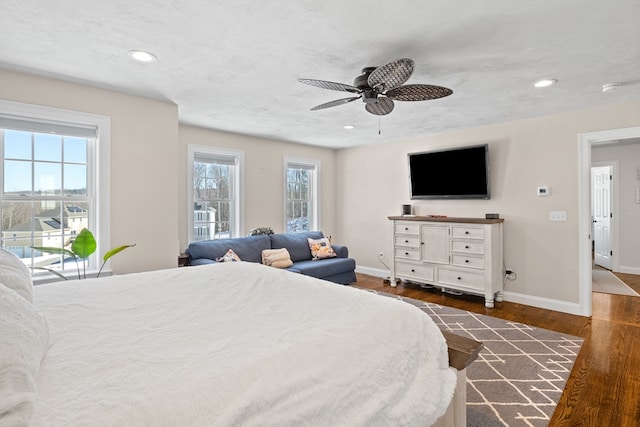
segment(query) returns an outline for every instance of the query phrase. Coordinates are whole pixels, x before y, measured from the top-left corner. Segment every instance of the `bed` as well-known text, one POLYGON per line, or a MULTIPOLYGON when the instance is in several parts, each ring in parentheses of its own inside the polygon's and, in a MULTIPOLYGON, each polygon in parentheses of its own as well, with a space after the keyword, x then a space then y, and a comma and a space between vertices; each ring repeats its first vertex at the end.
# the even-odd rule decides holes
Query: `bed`
POLYGON ((26 352, 27 367, 4 377, 16 364, 3 366, 3 379, 0 388, 0 426, 259 426, 420 426, 461 424, 442 417, 452 411, 454 391, 461 392, 461 371, 450 367, 446 340, 430 318, 415 307, 398 300, 253 263, 239 262, 132 274, 36 286, 33 290, 33 303, 23 304, 16 292, 2 285, 3 365, 14 352, 26 352), (7 312, 25 310, 33 331, 20 330, 15 337, 7 336, 7 312))

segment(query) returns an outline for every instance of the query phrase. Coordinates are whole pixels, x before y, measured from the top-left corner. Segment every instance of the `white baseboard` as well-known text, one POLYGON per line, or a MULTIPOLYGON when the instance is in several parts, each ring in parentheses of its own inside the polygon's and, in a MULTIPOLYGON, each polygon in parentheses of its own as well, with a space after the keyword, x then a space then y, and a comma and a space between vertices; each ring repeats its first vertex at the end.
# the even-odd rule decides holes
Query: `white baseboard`
POLYGON ((532 306, 549 310, 562 312, 577 315, 584 316, 581 307, 578 303, 574 303, 541 297, 523 294, 514 292, 504 291, 504 301, 512 302, 532 306))
POLYGON ((619 267, 615 272, 623 273, 628 274, 640 275, 640 268, 634 267, 619 266, 619 267))
POLYGON ((360 273, 376 277, 385 278, 389 278, 390 276, 390 271, 388 270, 368 267, 360 266, 356 266, 355 272, 360 273))
MULTIPOLYGON (((531 306, 535 307, 577 315, 584 316, 580 306, 578 303, 573 303, 541 297, 528 295, 514 292, 503 291, 504 301, 512 302, 531 306)), ((387 270, 362 266, 356 266, 356 272, 376 277, 385 278, 390 277, 390 272, 387 270)))

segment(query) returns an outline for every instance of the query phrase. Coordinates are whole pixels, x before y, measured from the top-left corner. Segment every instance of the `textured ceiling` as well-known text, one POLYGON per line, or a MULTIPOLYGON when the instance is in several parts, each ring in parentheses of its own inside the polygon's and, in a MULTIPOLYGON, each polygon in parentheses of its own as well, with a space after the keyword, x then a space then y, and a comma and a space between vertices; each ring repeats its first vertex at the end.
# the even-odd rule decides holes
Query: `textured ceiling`
POLYGON ((178 1, 0 0, 0 66, 162 100, 177 103, 181 122, 208 128, 334 148, 348 147, 567 111, 630 100, 640 100, 640 1, 606 0, 474 0, 314 1, 292 0, 178 1), (304 85, 297 78, 311 78, 351 84, 364 66, 379 66, 401 57, 413 58, 417 66, 409 82, 447 86, 455 92, 447 98, 421 102, 397 102, 393 113, 379 118, 366 112, 360 100, 326 110, 309 111, 312 106, 351 95, 304 85), (159 59, 151 64, 135 63, 126 53, 133 48, 152 51, 159 59), (556 78, 559 84, 545 89, 534 89, 531 83, 541 78, 556 78), (615 81, 623 84, 616 92, 602 93, 601 86, 615 81), (357 126, 352 130, 342 129, 347 124, 357 126))

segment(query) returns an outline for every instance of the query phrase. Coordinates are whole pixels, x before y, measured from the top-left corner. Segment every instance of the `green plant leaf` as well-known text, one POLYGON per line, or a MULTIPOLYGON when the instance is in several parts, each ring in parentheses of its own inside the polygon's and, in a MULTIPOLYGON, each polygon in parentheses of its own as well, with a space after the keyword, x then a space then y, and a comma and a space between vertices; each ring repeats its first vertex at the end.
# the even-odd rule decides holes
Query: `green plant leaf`
POLYGON ((64 248, 58 247, 43 247, 31 246, 31 248, 39 251, 42 252, 58 254, 65 254, 71 256, 75 259, 77 256, 75 253, 70 250, 64 248))
POLYGON ((96 277, 100 277, 100 275, 106 263, 109 258, 130 247, 136 246, 136 244, 131 244, 133 245, 123 245, 112 249, 106 252, 103 257, 103 262, 100 268, 96 277))
POLYGON ((133 245, 123 245, 112 249, 106 252, 103 257, 103 261, 105 262, 111 257, 128 248, 136 246, 136 244, 131 244, 133 245))
POLYGON ((92 233, 87 229, 83 228, 80 233, 76 236, 74 241, 71 246, 72 251, 79 257, 83 259, 87 258, 96 251, 96 242, 94 237, 92 233))

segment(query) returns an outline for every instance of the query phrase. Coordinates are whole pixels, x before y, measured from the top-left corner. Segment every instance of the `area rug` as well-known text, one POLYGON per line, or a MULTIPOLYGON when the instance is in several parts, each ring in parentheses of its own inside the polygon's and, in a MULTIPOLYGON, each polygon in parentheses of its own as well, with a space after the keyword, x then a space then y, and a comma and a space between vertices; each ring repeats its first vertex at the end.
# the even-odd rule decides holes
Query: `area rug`
POLYGON ((467 369, 467 426, 490 426, 529 427, 547 426, 563 390, 583 341, 581 338, 510 321, 390 294, 375 292, 381 295, 397 298, 416 306, 429 315, 440 328, 483 342, 484 346, 476 360, 467 369))
POLYGON ((609 271, 601 269, 594 269, 592 271, 592 291, 596 292, 632 296, 640 296, 640 295, 609 271))

